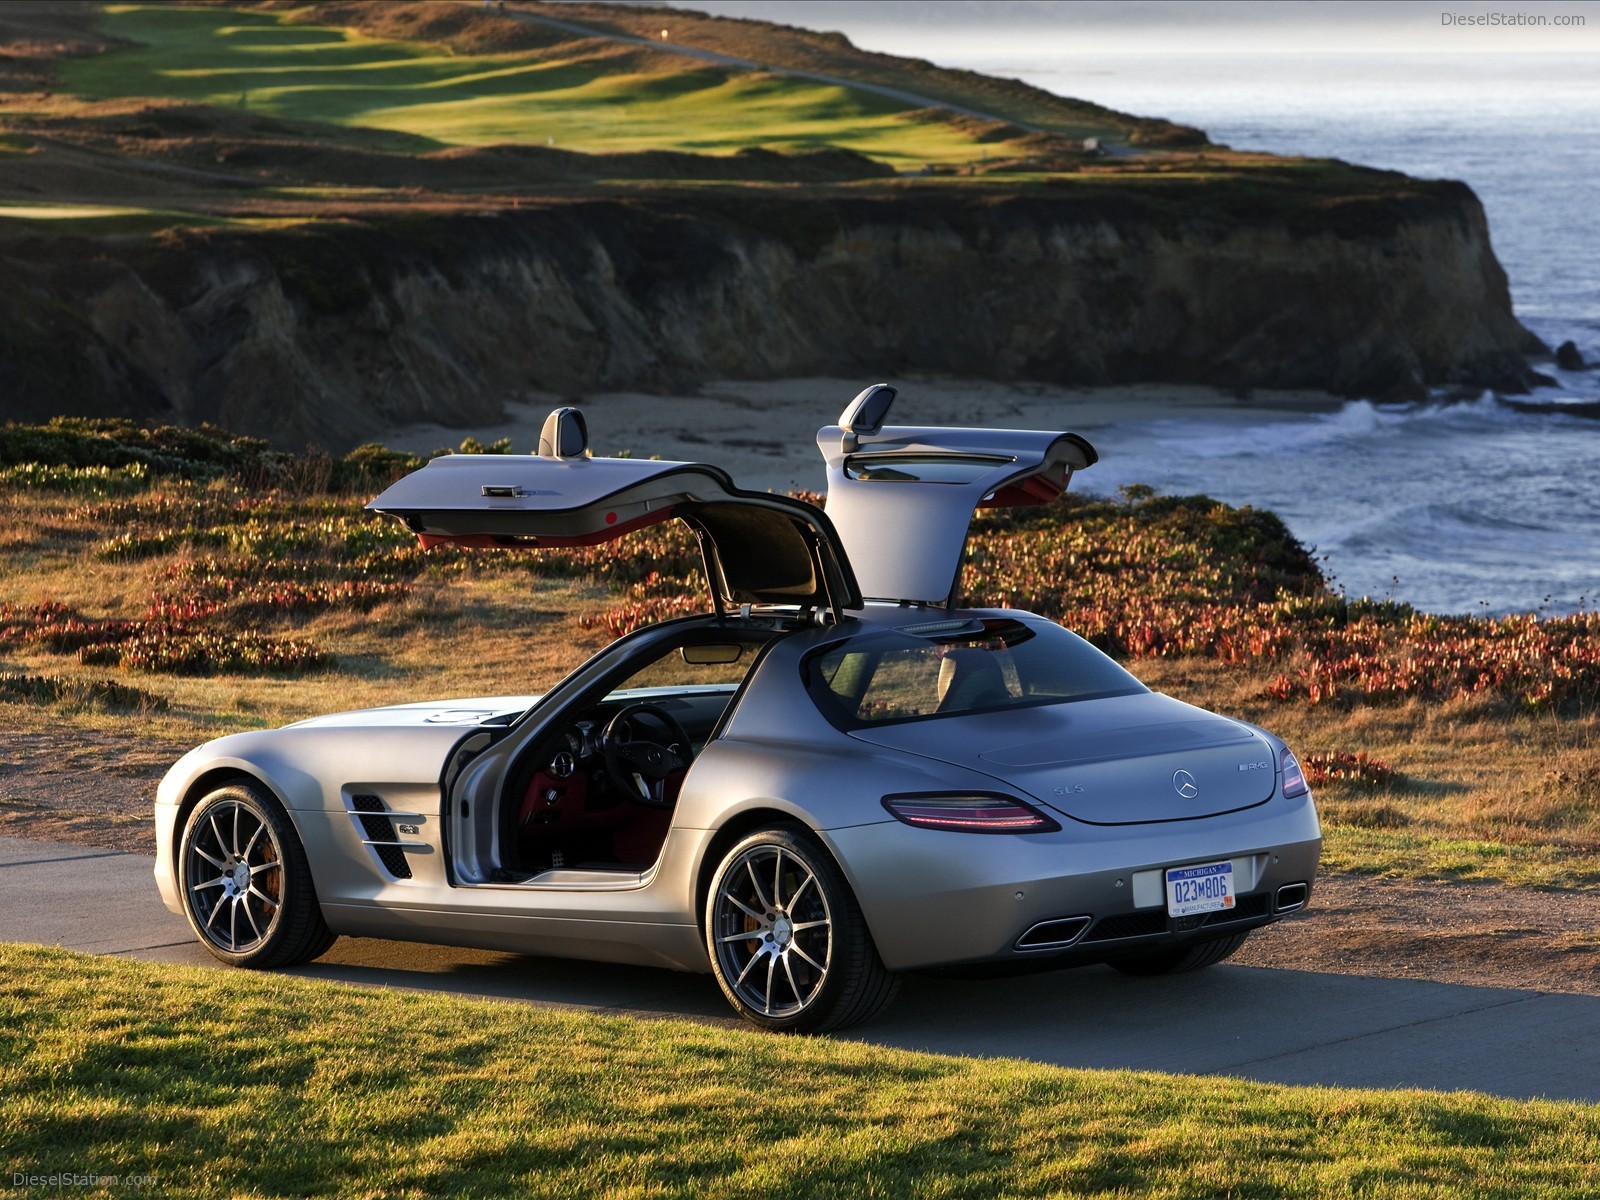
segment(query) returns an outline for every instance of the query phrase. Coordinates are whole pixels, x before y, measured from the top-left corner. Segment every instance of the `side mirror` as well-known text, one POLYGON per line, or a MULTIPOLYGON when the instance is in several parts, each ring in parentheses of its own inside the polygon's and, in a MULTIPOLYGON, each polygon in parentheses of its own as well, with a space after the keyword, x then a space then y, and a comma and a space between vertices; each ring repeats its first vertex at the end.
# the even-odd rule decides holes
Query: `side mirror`
POLYGON ((870 435, 879 432, 897 395, 897 389, 889 385, 880 383, 868 387, 860 392, 845 409, 841 415, 838 423, 844 434, 843 449, 848 452, 854 449, 861 434, 870 435))
POLYGON ((540 434, 537 453, 541 457, 562 459, 583 458, 588 449, 588 436, 585 418, 579 409, 568 406, 554 409, 546 419, 540 434))

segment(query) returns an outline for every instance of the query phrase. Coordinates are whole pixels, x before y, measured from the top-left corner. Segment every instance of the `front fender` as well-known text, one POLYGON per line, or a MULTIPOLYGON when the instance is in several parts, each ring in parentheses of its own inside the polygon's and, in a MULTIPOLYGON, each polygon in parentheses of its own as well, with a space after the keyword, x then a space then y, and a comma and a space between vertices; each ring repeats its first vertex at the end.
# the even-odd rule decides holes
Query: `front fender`
POLYGON ((436 814, 440 805, 439 781, 445 761, 456 744, 478 731, 474 726, 348 728, 305 726, 227 735, 186 753, 167 773, 158 788, 154 815, 157 839, 156 882, 167 908, 181 913, 177 876, 178 844, 189 810, 230 776, 250 778, 271 793, 283 807, 305 849, 321 894, 324 880, 345 879, 344 849, 330 843, 324 832, 342 827, 348 795, 368 791, 402 800, 398 808, 420 803, 436 814))

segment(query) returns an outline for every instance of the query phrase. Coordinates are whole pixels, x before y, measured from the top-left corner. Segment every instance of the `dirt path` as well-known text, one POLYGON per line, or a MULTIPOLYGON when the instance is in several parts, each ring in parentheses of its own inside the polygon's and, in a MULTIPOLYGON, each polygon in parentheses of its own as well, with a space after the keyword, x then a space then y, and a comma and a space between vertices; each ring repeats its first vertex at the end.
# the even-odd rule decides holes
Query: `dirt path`
POLYGON ((166 770, 191 747, 168 743, 141 734, 75 729, 7 734, 0 752, 0 834, 74 843, 127 852, 154 855, 155 846, 151 812, 157 784, 166 770))
MULTIPOLYGON (((1553 892, 1470 884, 1443 885, 1338 877, 1319 880, 1312 906, 1303 914, 1258 932, 1233 961, 1265 967, 1600 995, 1600 893, 1553 892)), ((71 730, 10 734, 0 755, 0 834, 54 840, 142 854, 155 853, 150 807, 161 775, 188 747, 129 733, 71 730)))
POLYGON ((1233 961, 1254 965, 1342 974, 1430 980, 1452 983, 1600 995, 1600 894, 1545 891, 1477 884, 1431 884, 1346 877, 1320 879, 1310 907, 1302 914, 1258 932, 1233 961))

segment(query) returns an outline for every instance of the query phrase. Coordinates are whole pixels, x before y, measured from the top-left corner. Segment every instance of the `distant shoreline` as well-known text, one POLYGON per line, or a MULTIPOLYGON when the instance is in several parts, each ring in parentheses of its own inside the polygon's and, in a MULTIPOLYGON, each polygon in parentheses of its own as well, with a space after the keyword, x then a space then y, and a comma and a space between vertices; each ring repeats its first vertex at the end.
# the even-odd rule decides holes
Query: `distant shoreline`
MULTIPOLYGON (((704 385, 696 395, 650 395, 634 392, 598 393, 579 400, 543 393, 506 405, 506 420, 494 424, 457 428, 434 424, 397 425, 374 439, 392 448, 425 454, 440 447, 456 448, 468 436, 486 444, 509 437, 513 453, 531 453, 547 411, 562 404, 575 404, 586 413, 594 453, 708 462, 726 468, 741 486, 757 490, 825 489, 822 462, 814 443, 817 428, 835 421, 855 393, 876 379, 804 378, 763 381, 723 381, 704 385)), ((1338 410, 1348 401, 1327 392, 1261 389, 1244 398, 1199 385, 1157 383, 1077 388, 1043 384, 1012 384, 942 378, 914 379, 884 378, 901 390, 892 416, 895 423, 1060 429, 1086 433, 1123 421, 1148 421, 1202 415, 1218 424, 1254 424, 1338 410)))

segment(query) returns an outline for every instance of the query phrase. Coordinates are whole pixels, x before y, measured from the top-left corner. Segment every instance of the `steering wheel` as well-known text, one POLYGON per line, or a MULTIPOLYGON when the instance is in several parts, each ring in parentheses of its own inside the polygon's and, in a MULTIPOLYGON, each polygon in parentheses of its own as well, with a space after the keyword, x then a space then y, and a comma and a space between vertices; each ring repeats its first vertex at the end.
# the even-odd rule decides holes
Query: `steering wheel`
POLYGON ((693 754, 689 738, 680 723, 662 707, 649 703, 633 703, 618 711, 607 724, 601 735, 600 743, 608 776, 631 800, 644 806, 664 808, 672 803, 665 793, 665 781, 675 771, 687 770, 693 754), (652 718, 664 728, 672 741, 666 745, 635 737, 631 722, 642 715, 652 718))

